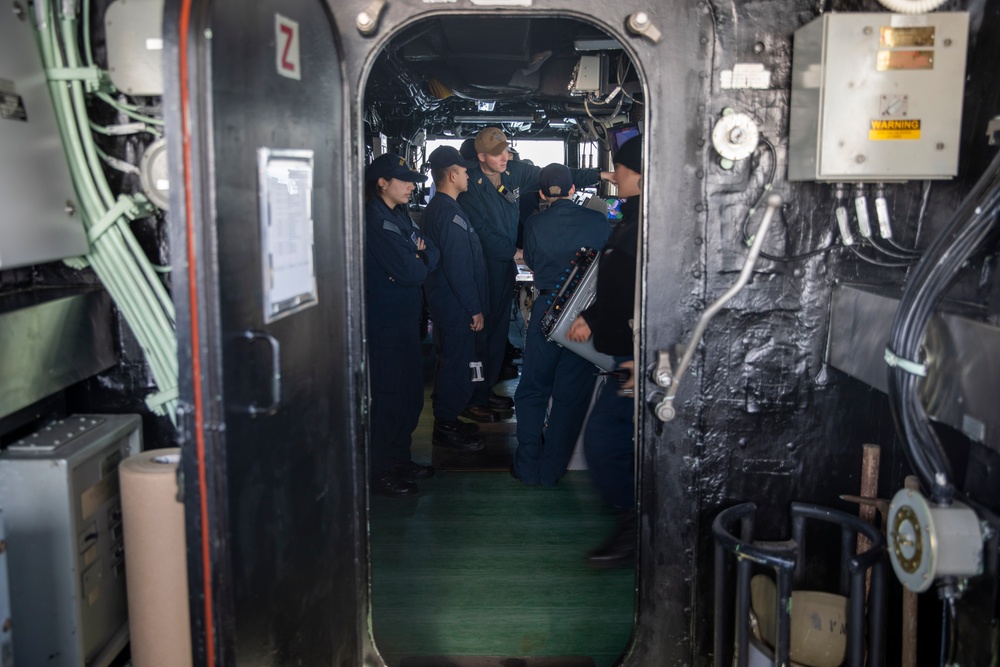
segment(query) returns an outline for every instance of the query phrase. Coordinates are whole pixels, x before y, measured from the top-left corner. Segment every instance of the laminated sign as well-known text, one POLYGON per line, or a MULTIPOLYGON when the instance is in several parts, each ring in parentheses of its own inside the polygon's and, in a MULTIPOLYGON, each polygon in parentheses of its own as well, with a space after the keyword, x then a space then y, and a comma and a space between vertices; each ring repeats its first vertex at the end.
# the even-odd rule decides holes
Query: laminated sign
POLYGON ((920 139, 921 121, 915 119, 911 120, 874 120, 870 121, 869 140, 913 140, 920 139))

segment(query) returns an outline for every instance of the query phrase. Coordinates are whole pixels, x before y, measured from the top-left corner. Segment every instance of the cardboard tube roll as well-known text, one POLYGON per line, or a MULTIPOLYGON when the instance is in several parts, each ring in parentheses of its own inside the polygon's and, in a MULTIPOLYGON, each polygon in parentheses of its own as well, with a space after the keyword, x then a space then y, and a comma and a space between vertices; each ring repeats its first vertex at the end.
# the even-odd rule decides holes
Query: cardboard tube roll
POLYGON ((177 473, 180 449, 172 448, 145 451, 120 462, 119 470, 122 504, 126 578, 132 663, 136 667, 184 667, 192 665, 183 505, 177 499, 177 473))

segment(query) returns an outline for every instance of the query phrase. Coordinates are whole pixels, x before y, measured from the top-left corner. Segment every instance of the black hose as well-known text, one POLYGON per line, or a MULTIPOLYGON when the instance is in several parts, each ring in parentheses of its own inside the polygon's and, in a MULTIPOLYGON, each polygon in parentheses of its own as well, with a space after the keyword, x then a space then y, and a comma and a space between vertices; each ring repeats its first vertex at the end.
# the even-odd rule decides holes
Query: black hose
POLYGON ((871 264, 888 268, 905 268, 910 266, 917 260, 911 259, 908 261, 893 262, 889 261, 885 261, 870 257, 862 252, 853 245, 845 245, 851 252, 859 258, 871 264))
MULTIPOLYGON (((961 204, 943 231, 934 239, 913 271, 903 294, 891 329, 889 349, 900 358, 919 363, 924 332, 936 305, 962 265, 982 242, 996 222, 996 215, 1000 208, 1000 154, 998 154, 961 204)), ((894 422, 911 464, 937 504, 950 505, 954 493, 951 466, 939 439, 930 422, 919 395, 920 377, 897 366, 888 368, 888 389, 894 422)))
POLYGON ((862 242, 871 245, 873 249, 883 254, 896 259, 905 260, 912 264, 919 260, 920 254, 903 248, 898 248, 891 243, 887 243, 888 247, 881 243, 891 241, 891 239, 882 239, 881 241, 874 235, 866 239, 862 242))

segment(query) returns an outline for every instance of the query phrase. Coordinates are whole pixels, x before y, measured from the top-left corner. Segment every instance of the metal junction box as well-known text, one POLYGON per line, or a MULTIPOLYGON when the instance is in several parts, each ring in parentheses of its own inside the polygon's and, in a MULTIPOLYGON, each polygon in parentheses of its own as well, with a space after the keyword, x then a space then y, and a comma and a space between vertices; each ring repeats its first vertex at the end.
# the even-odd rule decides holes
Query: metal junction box
POLYGON ((58 667, 107 667, 129 641, 118 468, 119 461, 141 450, 140 418, 135 415, 80 415, 69 417, 11 444, 0 457, 0 499, 6 530, 15 665, 58 667))
POLYGON ((13 652, 12 633, 13 625, 11 615, 9 591, 9 581, 7 559, 6 536, 4 528, 3 514, 0 510, 0 562, 0 667, 13 667, 13 652))
POLYGON ((74 213, 78 205, 34 33, 27 1, 14 4, 14 15, 9 3, 0 24, 0 203, 0 270, 83 255, 88 252, 88 243, 80 213, 74 213))
POLYGON ((957 171, 969 23, 966 12, 945 12, 922 15, 901 15, 886 13, 826 13, 795 32, 789 141, 789 180, 865 182, 940 179, 955 177, 957 171))

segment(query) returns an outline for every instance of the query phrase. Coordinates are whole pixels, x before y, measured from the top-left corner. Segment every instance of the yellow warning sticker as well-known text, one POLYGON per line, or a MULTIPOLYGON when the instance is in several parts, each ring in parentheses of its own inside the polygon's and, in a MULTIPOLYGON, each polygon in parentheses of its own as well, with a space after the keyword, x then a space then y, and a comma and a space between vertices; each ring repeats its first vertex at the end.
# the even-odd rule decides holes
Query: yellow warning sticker
POLYGON ((869 136, 869 140, 913 140, 920 139, 921 120, 872 120, 870 123, 869 136))

